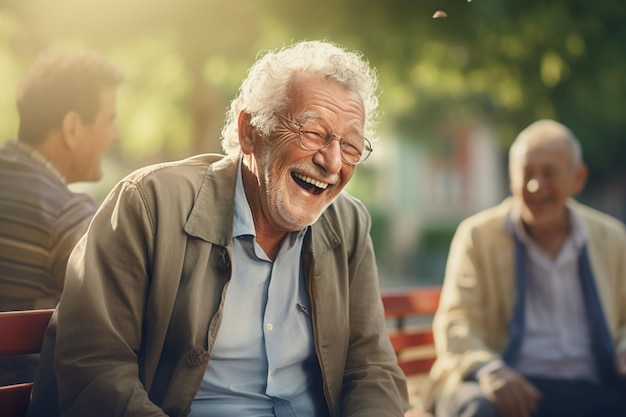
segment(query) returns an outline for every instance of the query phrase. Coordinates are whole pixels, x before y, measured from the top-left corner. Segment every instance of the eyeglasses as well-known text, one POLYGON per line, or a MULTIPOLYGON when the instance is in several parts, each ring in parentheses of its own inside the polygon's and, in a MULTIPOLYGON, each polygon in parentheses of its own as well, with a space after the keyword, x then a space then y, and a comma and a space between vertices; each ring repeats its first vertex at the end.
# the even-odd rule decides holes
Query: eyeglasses
POLYGON ((314 119, 309 119, 301 123, 289 119, 277 113, 274 114, 293 125, 298 127, 298 135, 300 146, 307 150, 316 151, 328 146, 335 136, 339 141, 342 159, 347 163, 352 165, 356 165, 365 161, 373 151, 370 141, 366 138, 354 133, 350 133, 344 136, 340 136, 333 133, 329 125, 320 120, 314 119))

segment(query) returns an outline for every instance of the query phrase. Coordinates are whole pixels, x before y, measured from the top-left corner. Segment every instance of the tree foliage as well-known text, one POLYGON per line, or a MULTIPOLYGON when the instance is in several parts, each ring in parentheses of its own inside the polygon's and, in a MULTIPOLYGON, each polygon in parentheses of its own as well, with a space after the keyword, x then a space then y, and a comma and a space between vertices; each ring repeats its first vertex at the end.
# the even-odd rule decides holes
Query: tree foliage
MULTIPOLYGON (((568 125, 581 139, 592 174, 592 187, 626 174, 620 156, 626 154, 625 80, 626 6, 622 0, 589 1, 585 0, 528 0, 521 2, 494 0, 320 0, 309 3, 280 0, 235 0, 228 2, 213 0, 110 0, 103 2, 80 0, 5 0, 0 5, 0 83, 13 83, 5 91, 13 92, 19 70, 24 70, 41 50, 64 47, 88 47, 106 52, 128 69, 129 75, 119 113, 123 130, 130 138, 124 141, 122 156, 139 162, 176 157, 200 151, 219 151, 218 137, 225 109, 259 50, 272 49, 299 39, 328 38, 352 49, 359 49, 379 69, 382 89, 381 103, 384 116, 381 128, 407 140, 438 141, 437 130, 447 123, 486 123, 493 126, 504 149, 519 130, 538 118, 554 118, 568 125), (446 12, 447 18, 432 18, 437 9, 446 12)), ((0 101, 3 129, 15 129, 16 122, 7 116, 7 97, 0 101)), ((0 129, 4 139, 10 132, 0 129)))

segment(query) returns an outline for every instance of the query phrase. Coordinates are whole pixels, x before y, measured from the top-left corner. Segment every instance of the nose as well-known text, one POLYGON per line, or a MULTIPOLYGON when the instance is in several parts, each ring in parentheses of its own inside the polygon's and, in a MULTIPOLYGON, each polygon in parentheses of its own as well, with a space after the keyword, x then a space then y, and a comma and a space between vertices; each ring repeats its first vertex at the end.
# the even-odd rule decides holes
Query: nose
POLYGON ((318 165, 325 169, 326 172, 330 174, 338 174, 342 168, 343 162, 341 152, 340 139, 335 136, 326 146, 316 152, 313 157, 313 161, 318 165))

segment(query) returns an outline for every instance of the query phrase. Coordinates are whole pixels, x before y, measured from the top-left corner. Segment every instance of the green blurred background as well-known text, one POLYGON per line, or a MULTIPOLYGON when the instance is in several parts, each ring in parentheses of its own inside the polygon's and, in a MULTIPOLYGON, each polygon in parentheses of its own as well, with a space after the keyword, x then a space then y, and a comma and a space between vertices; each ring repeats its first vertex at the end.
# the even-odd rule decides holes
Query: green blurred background
POLYGON ((499 201, 507 194, 506 151, 518 131, 539 118, 554 118, 569 126, 580 139, 592 174, 580 199, 623 220, 626 214, 624 204, 626 140, 626 4, 621 0, 537 0, 515 1, 493 0, 319 0, 312 2, 277 0, 104 0, 0 0, 0 143, 15 137, 18 123, 14 97, 21 76, 40 52, 57 49, 92 49, 102 52, 123 67, 128 77, 119 94, 118 118, 123 140, 106 151, 105 178, 97 184, 78 184, 71 186, 102 200, 117 181, 135 168, 151 163, 186 157, 199 152, 220 152, 219 133, 227 106, 260 51, 274 49, 298 40, 325 38, 361 52, 380 71, 382 117, 373 157, 359 168, 348 190, 366 203, 372 214, 374 238, 383 288, 440 283, 451 236, 460 219, 499 201), (447 18, 432 18, 436 11, 445 11, 447 18))

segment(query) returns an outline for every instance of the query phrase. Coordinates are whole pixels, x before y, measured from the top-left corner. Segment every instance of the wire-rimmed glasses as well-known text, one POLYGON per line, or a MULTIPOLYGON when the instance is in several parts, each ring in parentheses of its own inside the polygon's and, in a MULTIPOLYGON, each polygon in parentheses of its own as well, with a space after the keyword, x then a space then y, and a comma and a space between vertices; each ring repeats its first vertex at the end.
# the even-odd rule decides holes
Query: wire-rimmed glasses
POLYGON ((356 165, 366 160, 373 150, 370 142, 367 138, 355 133, 349 133, 344 136, 340 136, 333 133, 329 125, 318 119, 307 119, 301 123, 289 119, 275 112, 277 116, 298 128, 298 135, 300 146, 306 150, 317 151, 327 146, 336 137, 339 141, 342 159, 347 163, 352 165, 356 165))

